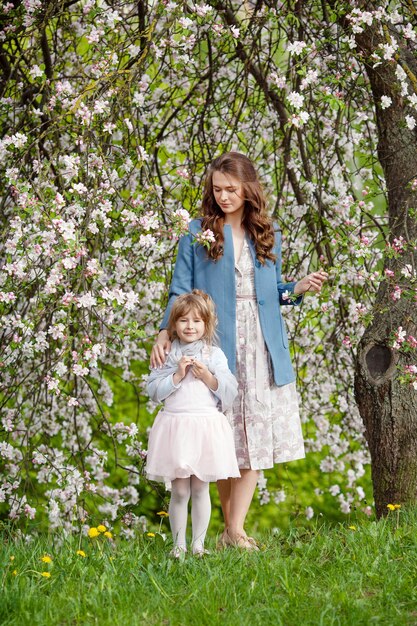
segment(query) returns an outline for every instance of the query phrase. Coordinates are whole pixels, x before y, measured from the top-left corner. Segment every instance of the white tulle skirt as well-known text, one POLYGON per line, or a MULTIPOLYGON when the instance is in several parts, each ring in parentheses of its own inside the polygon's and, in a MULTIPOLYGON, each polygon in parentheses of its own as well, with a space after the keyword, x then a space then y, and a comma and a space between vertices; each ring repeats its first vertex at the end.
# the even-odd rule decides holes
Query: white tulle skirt
POLYGON ((183 380, 181 387, 166 399, 164 408, 158 413, 149 435, 146 473, 149 479, 165 483, 168 487, 175 478, 186 478, 194 475, 202 481, 211 482, 232 477, 240 477, 240 472, 237 463, 232 429, 226 417, 217 407, 217 399, 203 382, 197 379, 189 372, 183 380))

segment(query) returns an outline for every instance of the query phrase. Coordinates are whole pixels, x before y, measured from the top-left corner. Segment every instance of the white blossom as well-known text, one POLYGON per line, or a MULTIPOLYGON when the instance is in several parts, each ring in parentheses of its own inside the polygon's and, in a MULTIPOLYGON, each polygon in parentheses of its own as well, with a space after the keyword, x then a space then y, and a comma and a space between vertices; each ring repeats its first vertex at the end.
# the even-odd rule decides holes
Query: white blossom
POLYGON ((288 44, 287 49, 288 53, 293 54, 297 56, 301 55, 305 49, 306 49, 307 45, 304 41, 295 41, 288 44))
POLYGON ((381 108, 384 109, 385 109, 391 106, 392 102, 392 101, 391 97, 387 96, 382 96, 381 99, 381 108))
POLYGON ((414 129, 416 125, 416 120, 413 116, 407 115, 405 117, 405 121, 407 126, 409 130, 414 130, 414 129))

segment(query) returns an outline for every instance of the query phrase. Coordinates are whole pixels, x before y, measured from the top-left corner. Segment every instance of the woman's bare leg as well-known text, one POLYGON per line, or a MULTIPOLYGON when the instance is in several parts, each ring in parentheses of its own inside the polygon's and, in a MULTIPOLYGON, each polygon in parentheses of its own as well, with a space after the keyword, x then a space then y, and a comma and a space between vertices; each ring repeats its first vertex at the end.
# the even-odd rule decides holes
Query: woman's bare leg
MULTIPOLYGON (((217 485, 225 524, 225 529, 220 538, 219 544, 223 546, 228 544, 238 542, 241 546, 242 542, 238 540, 246 536, 244 527, 246 516, 250 506, 257 483, 259 474, 258 470, 242 469, 240 478, 234 478, 225 480, 217 481, 217 485)), ((253 539, 247 546, 244 540, 244 547, 253 548, 253 539)))
POLYGON ((246 517, 248 511, 256 488, 259 474, 258 470, 246 469, 241 469, 241 477, 231 479, 231 484, 229 510, 227 527, 229 536, 233 541, 240 535, 245 536, 244 526, 246 517))
POLYGON ((232 479, 226 479, 217 481, 217 487, 219 495, 223 516, 225 525, 225 529, 227 529, 229 522, 230 513, 230 509, 231 487, 232 479))

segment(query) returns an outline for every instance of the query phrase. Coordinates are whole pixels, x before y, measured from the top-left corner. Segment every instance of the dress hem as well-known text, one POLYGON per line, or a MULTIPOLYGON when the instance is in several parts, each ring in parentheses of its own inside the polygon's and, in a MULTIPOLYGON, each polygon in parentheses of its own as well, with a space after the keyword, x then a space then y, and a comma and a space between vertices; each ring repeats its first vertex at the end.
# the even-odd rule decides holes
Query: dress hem
POLYGON ((301 460, 306 458, 305 454, 302 455, 293 457, 289 459, 278 460, 274 460, 273 463, 265 467, 251 467, 253 466, 245 467, 243 466, 238 464, 240 470, 245 469, 245 470, 249 469, 258 471, 262 471, 266 470, 271 469, 276 465, 285 463, 289 463, 293 461, 301 460))
POLYGON ((191 476, 195 476, 203 482, 216 482, 219 480, 225 480, 229 478, 241 478, 240 471, 239 473, 216 475, 217 476, 211 475, 203 475, 198 472, 194 472, 185 472, 186 475, 176 476, 178 475, 170 476, 164 476, 148 473, 146 471, 146 475, 149 480, 156 482, 166 483, 170 483, 174 480, 180 478, 190 478, 191 476))

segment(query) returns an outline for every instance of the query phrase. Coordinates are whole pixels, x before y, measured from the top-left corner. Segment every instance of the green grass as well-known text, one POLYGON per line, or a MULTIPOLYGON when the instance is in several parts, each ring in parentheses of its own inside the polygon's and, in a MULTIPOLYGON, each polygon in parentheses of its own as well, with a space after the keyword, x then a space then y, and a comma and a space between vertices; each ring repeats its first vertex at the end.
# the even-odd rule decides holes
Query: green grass
POLYGON ((169 545, 160 536, 150 537, 145 535, 129 541, 118 538, 113 542, 102 537, 92 540, 83 537, 64 540, 60 536, 39 538, 28 544, 5 535, 1 558, 2 574, 0 610, 0 623, 4 625, 128 625, 204 626, 227 625, 360 625, 379 624, 394 625, 417 624, 417 511, 391 512, 388 519, 378 522, 365 521, 356 525, 356 530, 345 525, 312 524, 304 528, 291 527, 275 535, 260 535, 261 549, 259 553, 247 553, 231 548, 220 552, 215 550, 213 530, 208 545, 213 554, 202 559, 188 556, 181 562, 168 557, 169 545), (42 563, 41 557, 48 553, 53 559, 51 564, 42 563), (80 547, 86 552, 85 559, 75 553, 80 547), (50 571, 51 578, 42 578, 41 571, 50 571))

